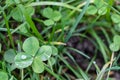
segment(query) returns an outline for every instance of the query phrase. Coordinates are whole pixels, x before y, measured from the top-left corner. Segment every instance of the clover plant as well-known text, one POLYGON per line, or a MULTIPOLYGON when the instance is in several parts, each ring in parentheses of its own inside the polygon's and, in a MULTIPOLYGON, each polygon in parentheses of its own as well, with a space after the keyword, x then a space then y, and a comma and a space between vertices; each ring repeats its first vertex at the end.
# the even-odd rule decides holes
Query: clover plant
MULTIPOLYGON (((21 32, 26 33, 27 33, 30 28, 30 27, 26 21, 25 22, 25 18, 22 12, 19 7, 14 7, 16 8, 12 9, 11 13, 11 17, 18 22, 22 22, 19 26, 18 24, 18 28, 21 32)), ((29 7, 25 8, 25 9, 30 17, 33 17, 31 16, 35 13, 35 9, 32 7, 29 7)))
POLYGON ((103 1, 101 0, 95 0, 93 4, 89 5, 87 9, 86 14, 91 15, 95 15, 97 13, 100 15, 105 15, 107 12, 107 7, 103 1))
POLYGON ((20 52, 16 51, 17 54, 16 55, 13 49, 9 49, 9 50, 5 52, 4 57, 5 61, 9 63, 12 63, 11 68, 15 69, 13 68, 23 69, 28 67, 31 66, 34 72, 37 73, 42 73, 44 70, 44 63, 45 65, 44 61, 48 61, 48 63, 52 62, 50 61, 55 62, 54 55, 55 57, 58 53, 58 51, 56 47, 54 46, 47 45, 39 46, 39 42, 37 38, 35 37, 31 37, 27 38, 24 42, 22 47, 23 49, 24 50, 20 52))
POLYGON ((44 22, 45 25, 48 26, 52 25, 56 22, 60 20, 61 18, 62 17, 60 12, 52 9, 53 8, 48 7, 44 9, 42 14, 43 14, 44 17, 47 18, 44 22))

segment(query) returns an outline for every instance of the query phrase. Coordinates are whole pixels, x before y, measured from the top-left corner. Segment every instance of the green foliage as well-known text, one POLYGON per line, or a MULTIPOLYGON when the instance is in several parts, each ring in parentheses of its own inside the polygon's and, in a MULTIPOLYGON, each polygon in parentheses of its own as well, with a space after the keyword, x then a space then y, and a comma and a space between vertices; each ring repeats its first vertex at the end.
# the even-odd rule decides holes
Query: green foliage
POLYGON ((38 73, 42 73, 44 70, 44 64, 38 56, 37 55, 34 59, 33 63, 32 64, 32 68, 34 72, 38 73))
POLYGON ((61 19, 61 17, 62 17, 60 12, 55 10, 55 12, 52 8, 48 7, 44 9, 43 12, 43 16, 47 18, 48 18, 48 19, 44 21, 44 24, 47 26, 53 25, 53 24, 61 19))
POLYGON ((88 72, 95 66, 95 71, 94 75, 98 75, 92 80, 106 80, 110 79, 109 74, 110 70, 119 70, 119 61, 120 56, 119 52, 120 48, 120 14, 119 12, 120 8, 116 0, 60 0, 59 2, 56 0, 49 0, 51 1, 41 0, 0 0, 0 80, 48 80, 52 79, 59 80, 74 80, 78 79, 89 80, 94 76, 88 72), (96 60, 102 60, 105 65, 101 64, 100 62, 96 62, 96 60), (80 65, 82 66, 87 65, 84 69, 79 66, 80 65), (89 53, 93 53, 91 58, 89 53), (98 54, 102 56, 98 58, 98 54), (102 69, 98 64, 102 65, 102 69), (113 42, 111 41, 113 36, 113 42), (117 53, 114 56, 114 52, 117 53), (86 55, 89 54, 90 56, 86 55), (81 61, 86 61, 84 62, 81 61), (106 76, 103 75, 108 75, 106 76))
POLYGON ((48 26, 55 24, 54 23, 54 21, 50 19, 46 20, 43 22, 46 26, 48 26))
POLYGON ((115 35, 113 39, 113 43, 109 45, 111 46, 110 47, 111 51, 115 52, 119 50, 120 50, 120 36, 119 35, 115 35))
POLYGON ((48 60, 51 56, 52 52, 52 48, 50 46, 44 45, 43 46, 42 45, 38 51, 37 55, 35 56, 37 56, 43 61, 44 61, 48 60))
POLYGON ((120 32, 120 23, 119 23, 115 25, 115 30, 119 32, 120 32))
POLYGON ((108 7, 104 6, 102 7, 98 10, 98 14, 101 15, 105 15, 107 12, 107 8, 108 7))
POLYGON ((14 63, 14 60, 13 60, 16 54, 14 50, 12 49, 10 49, 6 51, 4 55, 4 58, 6 62, 10 63, 14 63))
POLYGON ((17 8, 14 8, 11 12, 13 19, 15 19, 17 21, 22 22, 24 18, 23 17, 22 13, 19 9, 19 7, 15 7, 17 8))
MULTIPOLYGON (((15 7, 17 8, 14 8, 11 12, 13 19, 14 19, 19 22, 21 22, 25 20, 24 16, 19 7, 15 7)), ((33 7, 28 7, 27 6, 26 11, 30 17, 33 15, 35 11, 33 7)))
POLYGON ((39 46, 39 42, 35 37, 31 37, 27 39, 26 39, 23 44, 23 49, 26 53, 31 55, 34 56, 35 56, 35 55, 38 50, 39 46))
POLYGON ((2 79, 7 80, 8 80, 8 76, 6 72, 2 71, 0 71, 0 80, 4 80, 2 79))
POLYGON ((58 50, 55 46, 51 46, 52 50, 52 55, 56 56, 57 54, 58 56, 58 50))
POLYGON ((20 69, 26 68, 27 67, 31 65, 33 61, 33 57, 30 55, 23 52, 20 52, 19 54, 18 52, 14 59, 16 67, 20 69))
MULTIPOLYGON (((24 42, 22 47, 25 52, 17 52, 17 56, 15 53, 13 49, 11 49, 5 52, 4 57, 5 61, 9 63, 13 63, 13 64, 13 65, 10 67, 14 69, 15 68, 21 69, 26 68, 30 66, 32 66, 33 71, 37 73, 42 73, 44 70, 44 65, 43 61, 46 61, 50 59, 52 62, 55 60, 49 58, 53 55, 54 55, 54 56, 58 54, 58 51, 56 47, 47 45, 42 45, 44 46, 39 47, 39 40, 38 42, 37 38, 33 37, 28 37, 30 38, 27 38, 24 42), (15 64, 14 66, 14 62, 15 64)), ((53 64, 55 63, 51 63, 53 64)))
POLYGON ((28 31, 30 28, 30 26, 26 23, 28 22, 25 22, 21 24, 17 27, 21 27, 19 28, 20 32, 24 33, 28 33, 28 31))
POLYGON ((113 13, 111 17, 112 21, 115 23, 120 23, 120 16, 118 14, 114 13, 113 13))
POLYGON ((97 13, 97 9, 94 5, 90 5, 88 8, 86 13, 89 15, 95 15, 97 13))

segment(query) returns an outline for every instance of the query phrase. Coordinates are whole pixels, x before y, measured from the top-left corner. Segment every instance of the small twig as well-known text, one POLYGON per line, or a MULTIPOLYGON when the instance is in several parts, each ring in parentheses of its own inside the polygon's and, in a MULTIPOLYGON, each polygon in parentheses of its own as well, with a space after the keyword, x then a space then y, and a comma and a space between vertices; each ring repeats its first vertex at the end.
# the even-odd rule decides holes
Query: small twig
MULTIPOLYGON (((114 59, 114 51, 111 56, 110 65, 109 69, 110 67, 111 69, 114 59)), ((107 79, 105 80, 108 80, 110 72, 110 70, 109 70, 107 75, 107 79)))

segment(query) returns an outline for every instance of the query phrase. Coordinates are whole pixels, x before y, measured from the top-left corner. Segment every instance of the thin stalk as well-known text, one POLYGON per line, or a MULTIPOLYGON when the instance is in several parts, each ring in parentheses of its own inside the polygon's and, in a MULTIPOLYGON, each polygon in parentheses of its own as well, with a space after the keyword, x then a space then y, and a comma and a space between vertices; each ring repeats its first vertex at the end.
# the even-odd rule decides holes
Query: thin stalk
MULTIPOLYGON (((84 6, 85 4, 86 6, 87 1, 86 1, 82 3, 77 6, 78 9, 84 6)), ((71 11, 71 12, 67 17, 67 19, 72 16, 75 12, 77 10, 75 10, 71 11)), ((93 3, 94 1, 95 0, 90 0, 90 3, 93 3)))
POLYGON ((75 30, 80 21, 85 13, 85 11, 86 11, 88 6, 90 2, 90 0, 87 0, 87 2, 82 11, 77 18, 75 22, 72 27, 68 33, 68 34, 65 39, 65 42, 67 42, 70 38, 72 35, 72 34, 75 30))
POLYGON ((22 12, 25 17, 26 20, 30 26, 33 32, 41 41, 42 43, 43 41, 43 37, 42 36, 37 29, 34 23, 31 18, 26 11, 24 6, 20 4, 18 6, 22 12))
MULTIPOLYGON (((29 36, 31 34, 26 34, 19 31, 15 31, 15 29, 10 29, 11 35, 14 33, 20 34, 25 36, 29 36)), ((5 28, 0 28, 0 31, 5 32, 9 31, 5 28)), ((8 34, 8 36, 9 36, 9 35, 8 34)))
POLYGON ((108 56, 105 50, 106 46, 105 45, 101 39, 97 34, 95 31, 96 30, 90 29, 89 32, 96 40, 100 48, 100 52, 101 51, 105 62, 109 61, 108 60, 108 56))
POLYGON ((15 49, 14 42, 11 34, 10 27, 8 21, 8 20, 4 11, 3 10, 3 14, 6 26, 8 34, 8 36, 10 40, 11 44, 13 48, 14 49, 15 49))
POLYGON ((51 5, 64 7, 78 11, 83 11, 81 9, 77 8, 65 3, 59 2, 46 1, 42 1, 38 2, 34 2, 26 6, 27 7, 32 6, 36 6, 47 5, 51 5))
POLYGON ((110 38, 108 34, 104 28, 102 27, 100 27, 105 36, 107 40, 108 44, 111 44, 110 38))
POLYGON ((24 69, 21 69, 21 80, 24 80, 24 69))
POLYGON ((77 71, 73 69, 69 63, 64 59, 62 55, 57 57, 62 61, 63 61, 63 62, 73 73, 77 78, 80 78, 81 76, 77 71))
POLYGON ((55 25, 57 24, 53 25, 52 33, 50 35, 50 41, 53 41, 55 31, 56 27, 55 25))
MULTIPOLYGON (((85 72, 88 73, 88 72, 94 61, 97 55, 97 53, 95 53, 94 57, 93 57, 88 66, 85 72)), ((97 51, 97 50, 96 49, 96 51, 97 51)))
POLYGON ((110 20, 110 14, 111 8, 114 2, 114 0, 108 0, 107 3, 108 3, 110 7, 107 8, 106 18, 109 22, 110 20))
POLYGON ((45 70, 56 78, 56 79, 61 80, 62 80, 58 75, 53 72, 46 66, 45 65, 45 70))
MULTIPOLYGON (((111 58, 110 63, 111 61, 110 66, 109 68, 111 68, 114 60, 114 55, 115 53, 113 51, 111 58)), ((110 71, 109 69, 106 80, 108 80, 110 72, 110 71)))

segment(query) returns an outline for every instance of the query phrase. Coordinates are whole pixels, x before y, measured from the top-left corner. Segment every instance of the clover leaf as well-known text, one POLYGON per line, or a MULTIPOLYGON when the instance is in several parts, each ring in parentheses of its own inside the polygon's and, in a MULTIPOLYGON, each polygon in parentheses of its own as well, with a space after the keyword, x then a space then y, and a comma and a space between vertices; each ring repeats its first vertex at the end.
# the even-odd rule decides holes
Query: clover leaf
POLYGON ((32 7, 27 7, 26 9, 26 13, 27 11, 30 16, 31 16, 35 13, 35 9, 32 7))
POLYGON ((120 36, 119 35, 115 35, 113 39, 113 43, 111 44, 109 45, 111 46, 109 46, 112 51, 115 52, 119 50, 120 48, 120 36))
POLYGON ((59 21, 61 18, 61 13, 57 11, 54 11, 51 19, 53 19, 55 21, 59 21))
POLYGON ((54 21, 50 19, 46 20, 45 19, 44 24, 47 26, 49 26, 54 24, 54 21))
POLYGON ((120 23, 119 23, 115 25, 115 30, 119 32, 120 32, 120 23))
POLYGON ((0 80, 8 80, 8 76, 6 72, 2 71, 0 71, 0 80))
POLYGON ((97 13, 97 9, 94 5, 90 5, 87 9, 86 13, 89 15, 93 15, 97 13))
POLYGON ((48 7, 44 9, 43 12, 43 16, 47 18, 52 18, 53 13, 53 9, 49 7, 48 7))
POLYGON ((22 22, 24 18, 23 19, 23 15, 19 8, 20 7, 18 7, 14 8, 11 12, 13 20, 14 19, 19 22, 22 22))
POLYGON ((14 63, 14 60, 13 60, 16 54, 14 50, 12 49, 10 49, 6 51, 4 55, 4 58, 6 62, 10 63, 14 63))
POLYGON ((52 50, 52 55, 54 56, 58 54, 58 50, 55 46, 51 46, 52 50))
POLYGON ((51 57, 48 61, 48 65, 52 66, 53 65, 55 64, 56 60, 54 57, 51 57))
POLYGON ((31 55, 34 56, 35 56, 35 55, 39 48, 39 40, 38 42, 37 38, 33 37, 30 37, 26 39, 23 44, 23 49, 26 53, 31 55))
MULTIPOLYGON (((14 8, 11 12, 12 18, 17 21, 20 22, 22 22, 24 19, 24 17, 20 9, 18 8, 20 7, 18 7, 14 8)), ((32 16, 33 15, 35 11, 33 7, 28 7, 26 8, 25 8, 29 15, 32 16)))
POLYGON ((53 8, 48 7, 44 9, 43 12, 43 16, 47 18, 48 19, 42 22, 47 26, 53 25, 54 23, 55 22, 60 20, 61 18, 62 17, 60 12, 52 9, 53 8))
POLYGON ((48 60, 51 56, 52 52, 52 50, 51 46, 45 45, 43 45, 43 47, 42 45, 38 51, 37 55, 35 56, 40 57, 41 60, 44 61, 48 60))
POLYGON ((111 44, 110 45, 110 49, 114 52, 118 51, 120 47, 118 44, 113 43, 111 44))
POLYGON ((115 35, 113 39, 113 42, 120 45, 120 36, 119 35, 115 35))
POLYGON ((105 5, 103 1, 101 0, 94 0, 94 2, 95 6, 99 9, 105 5))
POLYGON ((118 14, 114 13, 111 15, 112 22, 113 21, 115 23, 119 23, 120 21, 120 16, 118 14))
POLYGON ((16 67, 19 69, 22 69, 27 67, 31 65, 33 61, 33 57, 30 55, 23 52, 21 52, 17 54, 14 59, 16 67))
POLYGON ((18 26, 20 28, 20 30, 19 28, 20 32, 25 33, 27 33, 29 28, 31 27, 26 23, 28 22, 25 22, 18 26))
POLYGON ((107 12, 107 6, 105 6, 101 7, 98 11, 98 14, 101 15, 105 15, 107 12))
POLYGON ((44 70, 44 65, 40 58, 39 57, 35 57, 33 63, 32 64, 32 68, 35 73, 42 73, 44 70))

